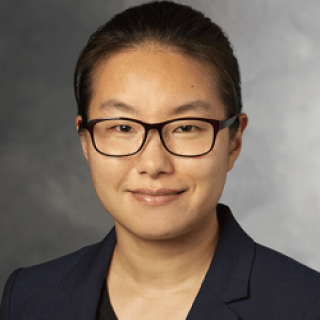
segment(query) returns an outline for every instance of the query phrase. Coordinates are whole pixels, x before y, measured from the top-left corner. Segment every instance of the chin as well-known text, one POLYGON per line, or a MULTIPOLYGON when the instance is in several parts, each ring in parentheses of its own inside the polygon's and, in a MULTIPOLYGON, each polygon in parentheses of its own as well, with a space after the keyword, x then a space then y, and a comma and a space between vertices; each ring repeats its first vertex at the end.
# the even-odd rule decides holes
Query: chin
POLYGON ((161 224, 159 221, 156 225, 153 221, 153 223, 148 223, 144 222, 143 225, 138 225, 132 226, 131 224, 130 228, 123 227, 136 237, 145 240, 155 241, 175 239, 182 238, 186 235, 190 233, 193 229, 194 223, 186 223, 182 225, 180 224, 169 223, 161 224))
POLYGON ((153 230, 153 232, 142 232, 139 237, 145 240, 155 241, 168 240, 172 239, 177 238, 183 234, 183 233, 171 230, 157 230, 153 230))

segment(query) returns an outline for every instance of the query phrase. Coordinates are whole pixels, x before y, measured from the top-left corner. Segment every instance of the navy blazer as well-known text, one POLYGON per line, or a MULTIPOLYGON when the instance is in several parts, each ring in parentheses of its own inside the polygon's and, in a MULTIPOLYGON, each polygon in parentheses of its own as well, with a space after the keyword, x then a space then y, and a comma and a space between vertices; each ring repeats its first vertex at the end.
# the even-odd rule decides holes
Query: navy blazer
MULTIPOLYGON (((240 227, 227 206, 219 204, 217 210, 222 232, 212 262, 186 320, 320 320, 320 274, 297 262, 277 252, 255 243, 240 227)), ((116 241, 116 236, 114 227, 103 241, 94 245, 86 247, 76 252, 58 259, 35 266, 17 270, 11 275, 6 284, 0 309, 0 320, 95 320, 97 308, 100 297, 100 290, 106 274, 116 241)))

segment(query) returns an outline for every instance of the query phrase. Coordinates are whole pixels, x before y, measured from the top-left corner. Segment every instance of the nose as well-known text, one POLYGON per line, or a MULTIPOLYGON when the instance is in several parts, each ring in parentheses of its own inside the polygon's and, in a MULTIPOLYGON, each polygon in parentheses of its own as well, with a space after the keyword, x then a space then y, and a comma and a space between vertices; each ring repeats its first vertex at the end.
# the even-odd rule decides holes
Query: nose
POLYGON ((153 178, 156 178, 162 174, 170 174, 174 172, 174 169, 172 161, 172 156, 164 147, 161 141, 159 133, 156 129, 151 129, 148 133, 146 141, 141 151, 137 155, 137 162, 136 167, 139 174, 146 174, 153 178))

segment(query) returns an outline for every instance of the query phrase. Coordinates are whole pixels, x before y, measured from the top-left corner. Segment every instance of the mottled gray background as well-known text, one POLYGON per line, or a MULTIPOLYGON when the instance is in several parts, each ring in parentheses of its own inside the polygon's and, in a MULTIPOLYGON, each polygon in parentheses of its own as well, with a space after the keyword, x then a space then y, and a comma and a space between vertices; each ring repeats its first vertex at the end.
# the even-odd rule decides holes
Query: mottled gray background
MULTIPOLYGON (((126 0, 0 0, 0 100, 1 115, 0 122, 0 292, 2 292, 5 280, 15 268, 39 263, 65 254, 103 238, 113 224, 97 198, 92 185, 88 167, 83 156, 74 124, 76 109, 72 87, 72 76, 78 54, 92 32, 113 15, 125 8, 143 2, 126 0)), ((257 241, 283 252, 320 271, 320 254, 318 245, 320 240, 320 107, 320 37, 320 0, 192 0, 179 2, 189 4, 204 12, 225 29, 234 45, 241 67, 243 80, 244 110, 249 115, 249 125, 245 134, 242 154, 229 176, 222 202, 229 204, 245 230, 257 241)))

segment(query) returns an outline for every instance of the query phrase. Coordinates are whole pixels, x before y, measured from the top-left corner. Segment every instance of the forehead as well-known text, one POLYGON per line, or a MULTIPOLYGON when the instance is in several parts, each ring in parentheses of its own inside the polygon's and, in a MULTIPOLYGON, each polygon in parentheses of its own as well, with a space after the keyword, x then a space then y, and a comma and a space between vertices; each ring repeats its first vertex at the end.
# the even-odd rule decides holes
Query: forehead
POLYGON ((114 54, 97 65, 93 78, 92 98, 89 111, 96 114, 100 111, 104 112, 116 105, 123 111, 132 111, 138 114, 148 115, 156 112, 166 114, 171 112, 178 107, 180 111, 191 111, 193 105, 195 111, 201 112, 202 117, 216 111, 224 112, 224 108, 218 94, 218 88, 214 71, 206 64, 195 59, 175 51, 148 47, 143 47, 138 49, 130 50, 114 54))

